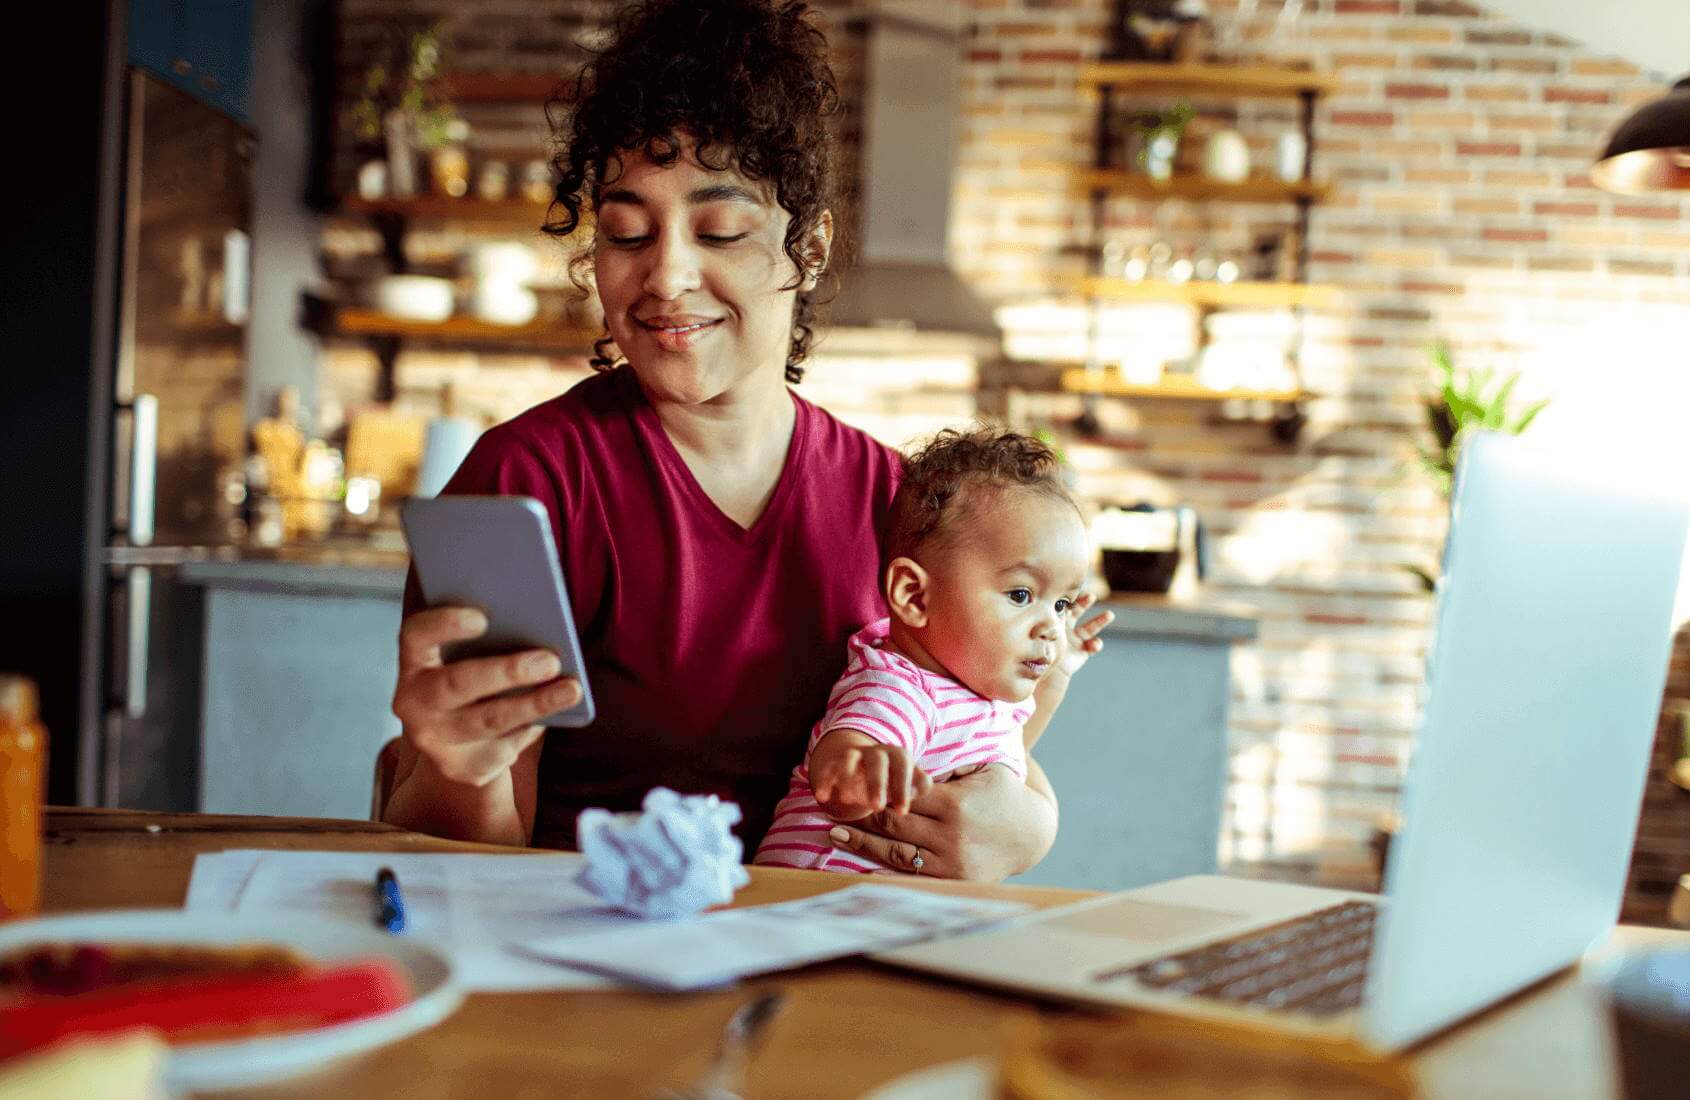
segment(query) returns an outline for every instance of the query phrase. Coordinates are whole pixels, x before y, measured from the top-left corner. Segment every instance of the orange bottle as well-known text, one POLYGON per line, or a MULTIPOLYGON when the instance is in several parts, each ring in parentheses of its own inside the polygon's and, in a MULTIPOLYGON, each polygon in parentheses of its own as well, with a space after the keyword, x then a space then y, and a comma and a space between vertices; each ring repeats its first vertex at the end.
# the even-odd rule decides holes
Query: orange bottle
POLYGON ((46 731, 38 719, 38 697, 34 682, 20 676, 0 673, 0 920, 36 914, 40 903, 46 731))

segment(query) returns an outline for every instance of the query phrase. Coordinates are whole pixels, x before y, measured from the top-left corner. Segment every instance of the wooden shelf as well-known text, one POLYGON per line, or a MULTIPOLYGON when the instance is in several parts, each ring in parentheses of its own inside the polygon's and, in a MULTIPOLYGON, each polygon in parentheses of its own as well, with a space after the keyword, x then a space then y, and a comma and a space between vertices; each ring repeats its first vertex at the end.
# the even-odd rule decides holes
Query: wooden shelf
POLYGON ((1118 169, 1087 169, 1077 174, 1075 182, 1075 190, 1087 194, 1099 192, 1151 201, 1181 199, 1193 201, 1210 200, 1253 203, 1322 202, 1331 191, 1331 183, 1295 181, 1288 182, 1269 177, 1257 177, 1236 183, 1220 181, 1194 175, 1179 175, 1166 180, 1155 180, 1141 172, 1118 169))
MULTIPOLYGON (((1329 196, 1330 184, 1309 180, 1285 181, 1261 176, 1230 184, 1187 173, 1162 182, 1122 168, 1108 168, 1111 115, 1119 98, 1201 98, 1290 97, 1298 100, 1302 136, 1312 150, 1315 100, 1342 87, 1336 75, 1271 65, 1103 61, 1079 66, 1077 86, 1097 91, 1099 146, 1094 167, 1074 175, 1073 192, 1088 197, 1093 210, 1091 246, 1097 248, 1107 198, 1112 195, 1152 202, 1169 200, 1294 204, 1297 279, 1304 277, 1311 206, 1329 196)), ((1189 307, 1199 320, 1206 311, 1231 308, 1290 309, 1331 304, 1338 300, 1337 289, 1294 282, 1194 282, 1138 281, 1092 275, 1065 277, 1062 282, 1089 302, 1168 303, 1189 307)), ((1130 384, 1116 372, 1081 369, 1063 371, 1060 388, 1088 395, 1086 419, 1091 419, 1090 397, 1165 398, 1206 401, 1266 401, 1277 405, 1271 433, 1282 442, 1294 442, 1305 422, 1297 382, 1281 391, 1222 391, 1203 386, 1188 376, 1171 376, 1151 386, 1130 384)), ((1087 340, 1095 368, 1096 331, 1087 340)), ((1198 325, 1198 346, 1206 346, 1205 325, 1198 325)))
POLYGON ((570 323, 551 320, 516 326, 494 324, 468 316, 455 316, 439 322, 425 322, 396 317, 375 310, 345 306, 338 300, 306 292, 301 296, 302 326, 323 340, 361 342, 373 352, 380 364, 375 397, 382 402, 391 401, 396 393, 398 359, 406 344, 565 358, 584 357, 592 353, 594 343, 603 333, 570 323))
POLYGON ((1166 302, 1205 308, 1286 308, 1327 306, 1337 302, 1338 292, 1334 287, 1296 283, 1254 282, 1219 283, 1206 281, 1177 284, 1159 281, 1134 282, 1125 279, 1093 276, 1077 276, 1066 280, 1073 290, 1085 297, 1122 302, 1166 302))
POLYGON ((1177 93, 1264 97, 1330 94, 1340 86, 1338 78, 1329 74, 1267 66, 1243 66, 1219 64, 1189 64, 1150 62, 1098 62, 1081 65, 1077 82, 1083 87, 1113 86, 1118 89, 1138 89, 1177 93))
POLYGON ((1166 376, 1161 382, 1151 385, 1128 383, 1114 370, 1094 372, 1082 367, 1062 371, 1060 386, 1062 391, 1116 397, 1178 399, 1217 402, 1236 400, 1293 403, 1305 395, 1299 390, 1258 391, 1254 390, 1218 390, 1201 384, 1188 376, 1166 376))
POLYGON ((520 326, 497 325, 470 317, 453 317, 441 322, 422 322, 399 318, 366 309, 342 308, 333 311, 321 328, 325 335, 353 338, 377 337, 474 347, 486 347, 562 355, 587 353, 600 332, 550 321, 520 326))
MULTIPOLYGON (((239 322, 231 321, 221 312, 207 311, 185 311, 178 309, 165 314, 163 329, 176 333, 213 336, 241 334, 247 326, 244 321, 239 322)), ((145 321, 156 323, 156 314, 145 321)))
POLYGON ((351 195, 342 201, 339 211, 349 215, 413 219, 453 220, 531 225, 537 233, 549 210, 549 203, 536 203, 523 199, 511 199, 495 201, 434 195, 421 195, 408 198, 393 198, 368 200, 351 195))
POLYGON ((551 73, 513 73, 453 72, 442 75, 446 96, 449 101, 456 104, 479 103, 530 103, 541 105, 556 97, 567 100, 573 97, 573 81, 551 73))

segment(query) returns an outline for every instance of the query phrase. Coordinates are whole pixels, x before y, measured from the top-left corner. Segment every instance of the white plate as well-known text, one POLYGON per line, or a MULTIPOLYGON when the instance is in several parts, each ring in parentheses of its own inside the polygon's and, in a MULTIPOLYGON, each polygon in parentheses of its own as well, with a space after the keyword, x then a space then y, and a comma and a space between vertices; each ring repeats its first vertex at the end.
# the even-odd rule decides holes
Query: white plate
POLYGON ((961 1060, 931 1067, 899 1077, 871 1091, 861 1100, 987 1100, 996 1095, 997 1074, 995 1065, 989 1059, 978 1058, 961 1060))
POLYGON ((428 945, 362 925, 333 920, 276 919, 195 913, 174 909, 134 909, 71 914, 0 925, 0 953, 52 941, 212 944, 259 942, 287 945, 323 962, 382 956, 397 962, 409 984, 414 998, 402 1007, 380 1015, 323 1028, 259 1038, 195 1044, 172 1050, 167 1070, 167 1086, 173 1090, 190 1091, 241 1087, 317 1069, 332 1061, 379 1047, 438 1024, 462 1002, 463 992, 454 979, 449 959, 428 945))

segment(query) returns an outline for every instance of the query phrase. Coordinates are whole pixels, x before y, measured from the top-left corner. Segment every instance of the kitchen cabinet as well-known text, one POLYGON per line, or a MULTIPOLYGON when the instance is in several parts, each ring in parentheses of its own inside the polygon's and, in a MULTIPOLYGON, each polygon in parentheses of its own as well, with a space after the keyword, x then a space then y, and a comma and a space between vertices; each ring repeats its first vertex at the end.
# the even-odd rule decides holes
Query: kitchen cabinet
POLYGON ((260 561, 200 562, 183 566, 183 581, 204 590, 199 806, 202 812, 362 818, 369 814, 375 757, 383 744, 401 732, 390 705, 397 674, 397 640, 405 569, 401 558, 393 564, 370 568, 325 564, 260 561))
POLYGON ((1106 604, 1118 617, 1104 632, 1105 647, 1073 681, 1063 703, 1033 751, 1059 797, 1061 824, 1053 849, 1039 865, 1011 882, 1103 890, 1123 890, 1185 875, 1215 872, 1229 757, 1227 725, 1231 646, 1254 639, 1258 623, 1247 611, 1216 605, 1188 605, 1148 596, 1112 600, 1106 604))
POLYGON ((156 74, 192 96, 243 122, 250 121, 253 10, 251 0, 131 0, 129 14, 129 62, 156 74))

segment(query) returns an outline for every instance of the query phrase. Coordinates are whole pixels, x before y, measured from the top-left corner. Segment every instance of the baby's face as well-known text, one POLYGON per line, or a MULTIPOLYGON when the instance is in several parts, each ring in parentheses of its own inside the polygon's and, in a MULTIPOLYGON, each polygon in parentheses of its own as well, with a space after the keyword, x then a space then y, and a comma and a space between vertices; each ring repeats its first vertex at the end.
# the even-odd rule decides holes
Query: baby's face
POLYGON ((927 623, 921 634, 924 647, 956 679, 983 697, 1016 702, 1029 698, 1040 679, 1063 656, 1073 612, 1089 567, 1087 537, 1083 523, 1072 503, 1018 487, 969 502, 968 527, 928 566, 927 623))

